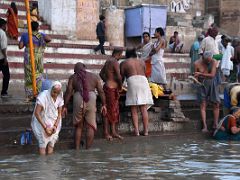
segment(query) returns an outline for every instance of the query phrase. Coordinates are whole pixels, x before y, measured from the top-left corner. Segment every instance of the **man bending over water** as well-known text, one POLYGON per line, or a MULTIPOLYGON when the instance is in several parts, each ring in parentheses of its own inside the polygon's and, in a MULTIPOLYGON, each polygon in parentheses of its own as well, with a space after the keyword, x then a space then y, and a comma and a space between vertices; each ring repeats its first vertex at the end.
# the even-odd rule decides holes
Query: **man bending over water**
POLYGON ((148 135, 148 118, 147 105, 152 105, 153 103, 152 95, 149 86, 147 79, 145 76, 145 66, 144 62, 137 59, 137 57, 135 49, 131 49, 126 51, 126 60, 120 64, 120 71, 123 78, 126 77, 127 81, 127 86, 126 103, 125 101, 126 106, 130 106, 131 107, 131 111, 134 128, 135 134, 137 136, 139 136, 138 117, 138 108, 139 106, 142 116, 143 120, 144 134, 142 135, 148 135))
POLYGON ((93 142, 94 137, 94 133, 97 129, 96 118, 96 101, 97 97, 95 92, 95 88, 96 89, 101 99, 102 103, 102 107, 101 112, 106 115, 106 105, 105 96, 101 85, 100 78, 96 75, 92 73, 86 71, 85 65, 79 62, 75 65, 74 70, 74 74, 70 76, 66 92, 64 96, 64 103, 63 114, 67 112, 67 106, 69 102, 72 95, 73 95, 73 124, 75 127, 75 140, 76 150, 80 149, 80 144, 84 120, 87 127, 87 136, 86 149, 90 148, 93 142))
POLYGON ((213 54, 209 51, 205 51, 203 55, 202 59, 197 60, 194 65, 195 70, 195 74, 194 75, 198 80, 198 81, 202 83, 198 88, 198 93, 197 91, 198 99, 201 104, 200 103, 200 108, 203 125, 202 133, 203 132, 208 132, 208 130, 206 122, 206 111, 207 101, 209 101, 213 103, 214 123, 213 128, 215 129, 217 126, 219 115, 219 105, 220 101, 219 94, 218 85, 215 78, 217 71, 217 61, 212 58, 213 54))

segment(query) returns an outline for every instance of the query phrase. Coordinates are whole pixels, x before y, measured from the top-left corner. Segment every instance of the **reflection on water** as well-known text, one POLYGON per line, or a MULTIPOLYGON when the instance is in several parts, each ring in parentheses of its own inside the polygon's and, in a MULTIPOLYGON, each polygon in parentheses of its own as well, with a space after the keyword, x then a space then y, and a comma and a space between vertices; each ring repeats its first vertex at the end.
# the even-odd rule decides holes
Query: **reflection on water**
POLYGON ((0 157, 0 175, 1 179, 5 178, 12 179, 85 179, 173 179, 234 179, 240 179, 240 142, 218 142, 197 137, 187 137, 175 136, 171 137, 165 136, 156 136, 152 137, 127 138, 122 142, 117 142, 109 143, 105 141, 96 142, 92 150, 83 150, 79 152, 72 150, 56 152, 53 156, 42 157, 35 155, 8 156, 0 157))

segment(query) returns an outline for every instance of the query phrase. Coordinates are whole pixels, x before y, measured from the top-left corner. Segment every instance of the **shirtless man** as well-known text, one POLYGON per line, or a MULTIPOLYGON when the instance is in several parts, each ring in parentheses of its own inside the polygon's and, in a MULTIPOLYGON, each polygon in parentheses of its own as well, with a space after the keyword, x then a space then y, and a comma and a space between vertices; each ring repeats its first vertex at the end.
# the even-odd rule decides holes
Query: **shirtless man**
POLYGON ((126 102, 126 106, 130 106, 131 107, 131 111, 134 128, 135 136, 139 136, 138 118, 138 114, 137 112, 139 107, 142 115, 143 121, 144 132, 143 135, 147 136, 148 134, 148 118, 147 105, 152 105, 153 103, 152 95, 149 86, 147 79, 145 76, 145 65, 143 61, 138 61, 135 49, 131 49, 126 51, 126 60, 120 64, 120 70, 122 77, 127 79, 127 87, 126 102))
POLYGON ((113 136, 120 139, 124 139, 117 133, 117 124, 119 121, 119 92, 122 88, 122 79, 120 74, 120 70, 118 61, 122 56, 122 50, 114 49, 112 55, 112 57, 108 60, 106 62, 100 72, 100 76, 105 83, 103 88, 106 98, 106 104, 108 112, 107 113, 105 118, 104 119, 104 135, 107 140, 111 141, 113 136), (110 135, 109 130, 109 123, 111 124, 112 136, 110 135))
POLYGON ((96 101, 97 97, 95 91, 96 88, 97 92, 101 99, 102 105, 101 113, 106 114, 107 109, 106 108, 106 102, 104 93, 101 85, 100 78, 96 75, 92 73, 86 71, 85 65, 79 62, 75 65, 74 70, 74 74, 70 76, 68 83, 67 89, 65 93, 64 98, 63 114, 66 114, 68 104, 72 95, 73 95, 73 124, 75 127, 75 145, 77 150, 81 149, 80 148, 81 135, 82 135, 83 122, 85 122, 87 129, 87 136, 86 149, 90 148, 93 142, 94 137, 94 133, 97 129, 96 118, 96 101))
POLYGON ((219 95, 218 86, 214 80, 217 70, 217 66, 218 62, 212 58, 213 56, 212 52, 210 51, 205 51, 203 55, 202 59, 197 60, 194 65, 195 71, 194 77, 198 79, 198 81, 202 83, 198 89, 198 99, 200 102, 200 108, 203 125, 202 133, 203 132, 208 132, 208 130, 206 122, 206 111, 207 101, 209 101, 213 103, 214 123, 213 128, 216 128, 218 123, 219 113, 219 108, 220 100, 219 95))

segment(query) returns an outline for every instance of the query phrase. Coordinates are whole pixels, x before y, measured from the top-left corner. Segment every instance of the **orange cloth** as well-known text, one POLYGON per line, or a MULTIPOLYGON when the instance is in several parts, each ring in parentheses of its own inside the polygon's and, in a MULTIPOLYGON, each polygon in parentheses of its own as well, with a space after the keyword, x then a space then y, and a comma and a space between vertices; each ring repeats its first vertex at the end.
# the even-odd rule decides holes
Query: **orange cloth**
POLYGON ((151 56, 149 59, 145 61, 146 70, 145 73, 146 77, 150 77, 151 75, 151 68, 152 70, 151 65, 151 56))
POLYGON ((12 8, 8 8, 7 23, 7 29, 8 35, 12 38, 17 39, 18 37, 18 15, 14 13, 13 9, 12 8))
POLYGON ((229 127, 224 127, 224 122, 222 126, 222 127, 227 128, 230 130, 232 127, 236 127, 237 125, 237 121, 235 117, 233 116, 229 116, 228 120, 228 124, 226 125, 229 127))
POLYGON ((236 118, 232 116, 230 118, 229 116, 228 127, 230 130, 232 127, 236 127, 237 125, 236 118))

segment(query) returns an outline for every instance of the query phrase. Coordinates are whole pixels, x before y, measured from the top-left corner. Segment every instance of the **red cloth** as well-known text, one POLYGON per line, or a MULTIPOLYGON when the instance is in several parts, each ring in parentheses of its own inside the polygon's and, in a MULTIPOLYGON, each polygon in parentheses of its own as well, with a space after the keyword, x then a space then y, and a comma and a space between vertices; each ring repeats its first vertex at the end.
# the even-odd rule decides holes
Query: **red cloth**
POLYGON ((231 116, 229 118, 228 124, 228 128, 231 129, 232 127, 236 127, 237 125, 236 121, 237 121, 235 117, 231 116))
POLYGON ((18 37, 18 15, 14 13, 13 9, 12 8, 8 8, 7 24, 7 29, 8 35, 12 38, 13 38, 17 39, 18 37))
POLYGON ((75 89, 80 92, 80 93, 83 98, 84 102, 88 102, 89 100, 89 93, 87 83, 87 73, 85 67, 86 66, 82 63, 78 62, 75 66, 74 68, 74 72, 76 75, 78 80, 78 84, 79 83, 77 88, 75 89))
POLYGON ((106 98, 106 102, 107 112, 106 117, 110 123, 115 123, 119 121, 119 97, 120 97, 118 88, 109 88, 105 83, 103 87, 103 88, 106 98))
POLYGON ((149 59, 145 61, 146 70, 145 73, 146 77, 150 77, 151 75, 151 69, 152 69, 151 65, 152 67, 151 62, 151 56, 149 59))

